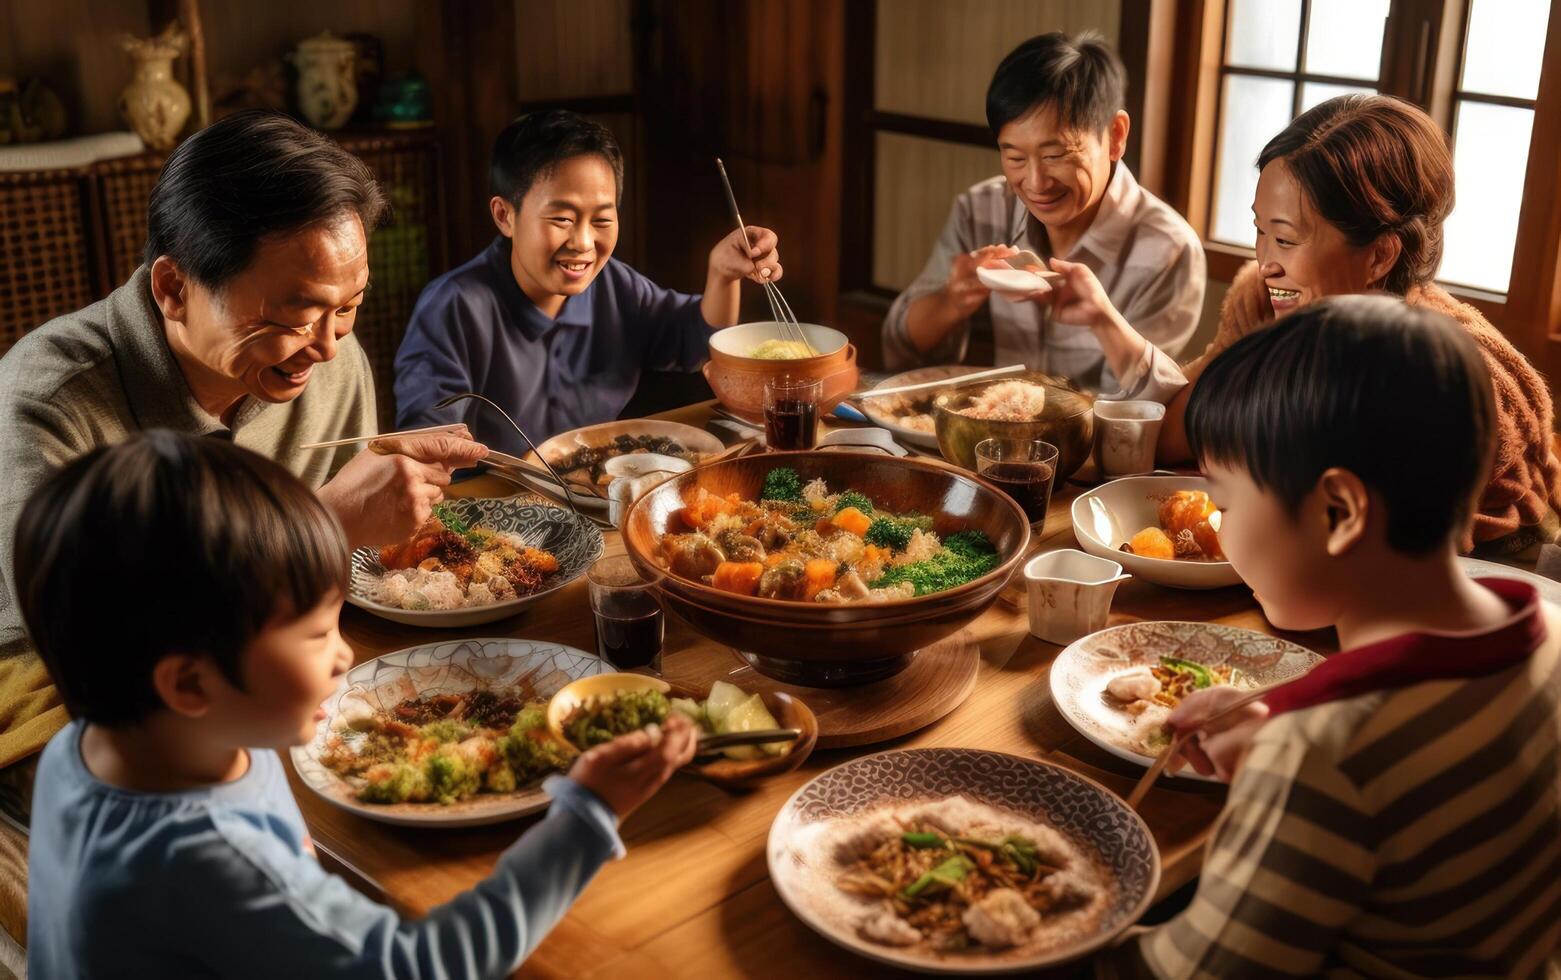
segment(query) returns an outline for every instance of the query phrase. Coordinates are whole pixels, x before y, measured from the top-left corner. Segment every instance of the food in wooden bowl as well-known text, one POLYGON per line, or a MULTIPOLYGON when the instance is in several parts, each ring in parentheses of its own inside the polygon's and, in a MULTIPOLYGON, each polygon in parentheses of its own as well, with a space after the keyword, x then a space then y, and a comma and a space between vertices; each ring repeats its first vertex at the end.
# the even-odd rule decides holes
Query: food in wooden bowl
POLYGON ((1029 539, 1029 524, 1016 503, 987 483, 944 466, 912 459, 809 452, 743 457, 705 465, 663 483, 634 504, 625 517, 624 542, 630 558, 657 589, 666 607, 706 634, 737 649, 759 672, 786 682, 814 686, 845 686, 888 677, 910 665, 910 654, 958 630, 992 603, 1021 560, 1029 539), (730 514, 753 516, 744 527, 721 528, 700 542, 680 537, 697 531, 708 507, 712 523, 728 505, 730 514), (875 515, 894 516, 881 530, 908 530, 903 539, 875 538, 867 508, 875 515), (765 502, 767 480, 772 497, 781 482, 805 499, 765 502), (819 562, 815 578, 807 578, 811 562, 819 562), (822 567, 833 557, 829 583, 822 567), (677 545, 670 553, 665 543, 670 535, 677 545), (769 566, 771 553, 783 556, 769 566))
POLYGON ((738 325, 715 332, 710 339, 710 359, 703 371, 717 397, 729 411, 753 422, 763 422, 763 383, 783 377, 823 381, 820 412, 828 412, 858 385, 856 350, 841 331, 814 324, 798 324, 814 352, 813 356, 775 356, 803 353, 791 329, 777 322, 758 322, 738 325))
POLYGON ((1091 455, 1093 431, 1092 396, 1081 392, 1066 379, 1035 373, 1026 374, 964 384, 939 394, 933 404, 939 448, 947 460, 968 469, 975 469, 975 447, 987 438, 1043 440, 1059 448, 1057 481, 1071 476, 1091 455))

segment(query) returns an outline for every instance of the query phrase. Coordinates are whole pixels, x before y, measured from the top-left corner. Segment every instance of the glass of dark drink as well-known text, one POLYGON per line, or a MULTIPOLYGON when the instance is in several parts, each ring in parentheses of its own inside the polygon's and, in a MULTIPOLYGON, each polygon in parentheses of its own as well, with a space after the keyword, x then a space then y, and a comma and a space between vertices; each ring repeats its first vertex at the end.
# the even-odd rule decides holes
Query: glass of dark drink
POLYGON ((632 562, 624 555, 599 559, 589 570, 587 578, 590 603, 594 617, 598 656, 620 670, 648 668, 655 673, 660 674, 664 629, 663 612, 650 583, 642 578, 632 562))
POLYGON ((816 445, 819 404, 822 398, 822 380, 816 379, 783 377, 766 381, 763 388, 766 441, 767 447, 774 450, 811 450, 816 445))
POLYGON ((975 451, 978 475, 994 483, 1020 505, 1036 531, 1043 529, 1053 487, 1059 450, 1054 446, 1041 440, 993 438, 979 442, 975 451))

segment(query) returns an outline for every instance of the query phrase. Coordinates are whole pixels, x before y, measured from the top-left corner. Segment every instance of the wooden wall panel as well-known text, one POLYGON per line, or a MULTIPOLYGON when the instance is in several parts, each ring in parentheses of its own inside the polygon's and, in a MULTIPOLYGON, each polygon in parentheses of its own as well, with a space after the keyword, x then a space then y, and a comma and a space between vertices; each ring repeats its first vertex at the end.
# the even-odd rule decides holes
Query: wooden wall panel
POLYGON ((142 36, 149 33, 145 2, 102 3, 91 0, 0 0, 0 74, 16 77, 42 76, 60 96, 70 112, 71 135, 129 129, 117 116, 117 98, 131 78, 130 61, 118 42, 124 32, 142 36))
POLYGON ((910 283, 922 269, 936 239, 944 225, 956 195, 976 182, 1001 173, 996 150, 883 132, 876 134, 874 196, 873 283, 877 286, 898 291, 910 283))
POLYGON ((381 42, 387 72, 404 71, 413 67, 416 0, 263 0, 202 0, 200 9, 207 45, 207 62, 215 99, 220 91, 219 78, 241 78, 253 69, 288 53, 302 40, 328 30, 339 36, 351 33, 369 33, 381 42))
POLYGON ((876 22, 875 108, 882 111, 983 124, 985 95, 992 73, 1005 54, 1026 38, 1053 30, 1075 32, 1094 28, 1114 45, 1119 37, 1120 0, 981 0, 977 3, 950 3, 945 0, 885 0, 880 3, 876 22))
POLYGON ((622 95, 633 91, 631 0, 516 0, 516 32, 515 44, 517 99, 524 101, 622 95))

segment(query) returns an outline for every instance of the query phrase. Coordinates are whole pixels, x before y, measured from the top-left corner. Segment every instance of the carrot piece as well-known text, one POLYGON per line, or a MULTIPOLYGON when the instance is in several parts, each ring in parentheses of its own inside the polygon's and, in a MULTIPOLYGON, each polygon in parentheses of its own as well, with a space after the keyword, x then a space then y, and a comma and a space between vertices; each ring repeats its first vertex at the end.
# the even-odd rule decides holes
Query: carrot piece
POLYGON ((735 508, 739 502, 738 494, 733 493, 724 498, 710 493, 701 486, 696 492, 692 500, 685 500, 685 505, 679 512, 679 516, 690 529, 701 530, 718 516, 735 508))
POLYGON ((835 586, 840 563, 832 559, 811 559, 804 565, 804 579, 803 598, 810 601, 820 592, 835 586))
POLYGON ((756 594, 765 566, 760 562, 737 562, 725 561, 718 565, 712 577, 712 584, 714 588, 737 594, 751 596, 756 594))
POLYGON ((833 518, 834 525, 860 537, 865 536, 871 524, 871 519, 856 507, 845 507, 835 514, 833 518))

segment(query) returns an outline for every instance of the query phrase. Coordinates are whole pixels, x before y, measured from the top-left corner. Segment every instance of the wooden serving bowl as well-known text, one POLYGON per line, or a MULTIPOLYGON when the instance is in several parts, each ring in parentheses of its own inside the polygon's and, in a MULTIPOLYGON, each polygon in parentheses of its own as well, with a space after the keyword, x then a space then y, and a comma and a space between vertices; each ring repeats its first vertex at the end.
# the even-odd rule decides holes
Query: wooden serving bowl
POLYGON ((657 590, 664 606, 707 636, 732 647, 759 672, 786 683, 815 687, 840 687, 872 682, 897 673, 910 664, 912 654, 961 628, 992 604, 1023 558, 1031 534, 1024 512, 1006 494, 979 478, 939 464, 913 459, 820 452, 758 454, 706 464, 664 482, 634 503, 626 515, 622 535, 629 558, 657 590), (953 589, 903 600, 849 604, 813 603, 737 595, 673 574, 662 564, 660 542, 665 533, 685 531, 677 512, 699 487, 721 496, 736 491, 743 499, 756 499, 766 474, 775 467, 794 467, 804 482, 821 477, 834 490, 855 489, 869 496, 879 508, 894 513, 914 512, 934 516, 933 530, 941 536, 971 529, 983 531, 996 547, 1001 560, 992 573, 953 589))
POLYGON ((747 353, 768 339, 789 339, 778 322, 766 321, 738 325, 715 332, 709 340, 710 359, 702 371, 720 402, 733 413, 754 422, 763 422, 763 387, 765 382, 783 377, 821 380, 823 389, 819 411, 821 416, 830 411, 847 395, 856 389, 859 379, 855 349, 843 332, 815 324, 800 324, 810 344, 819 353, 816 357, 781 360, 752 358, 747 353))

